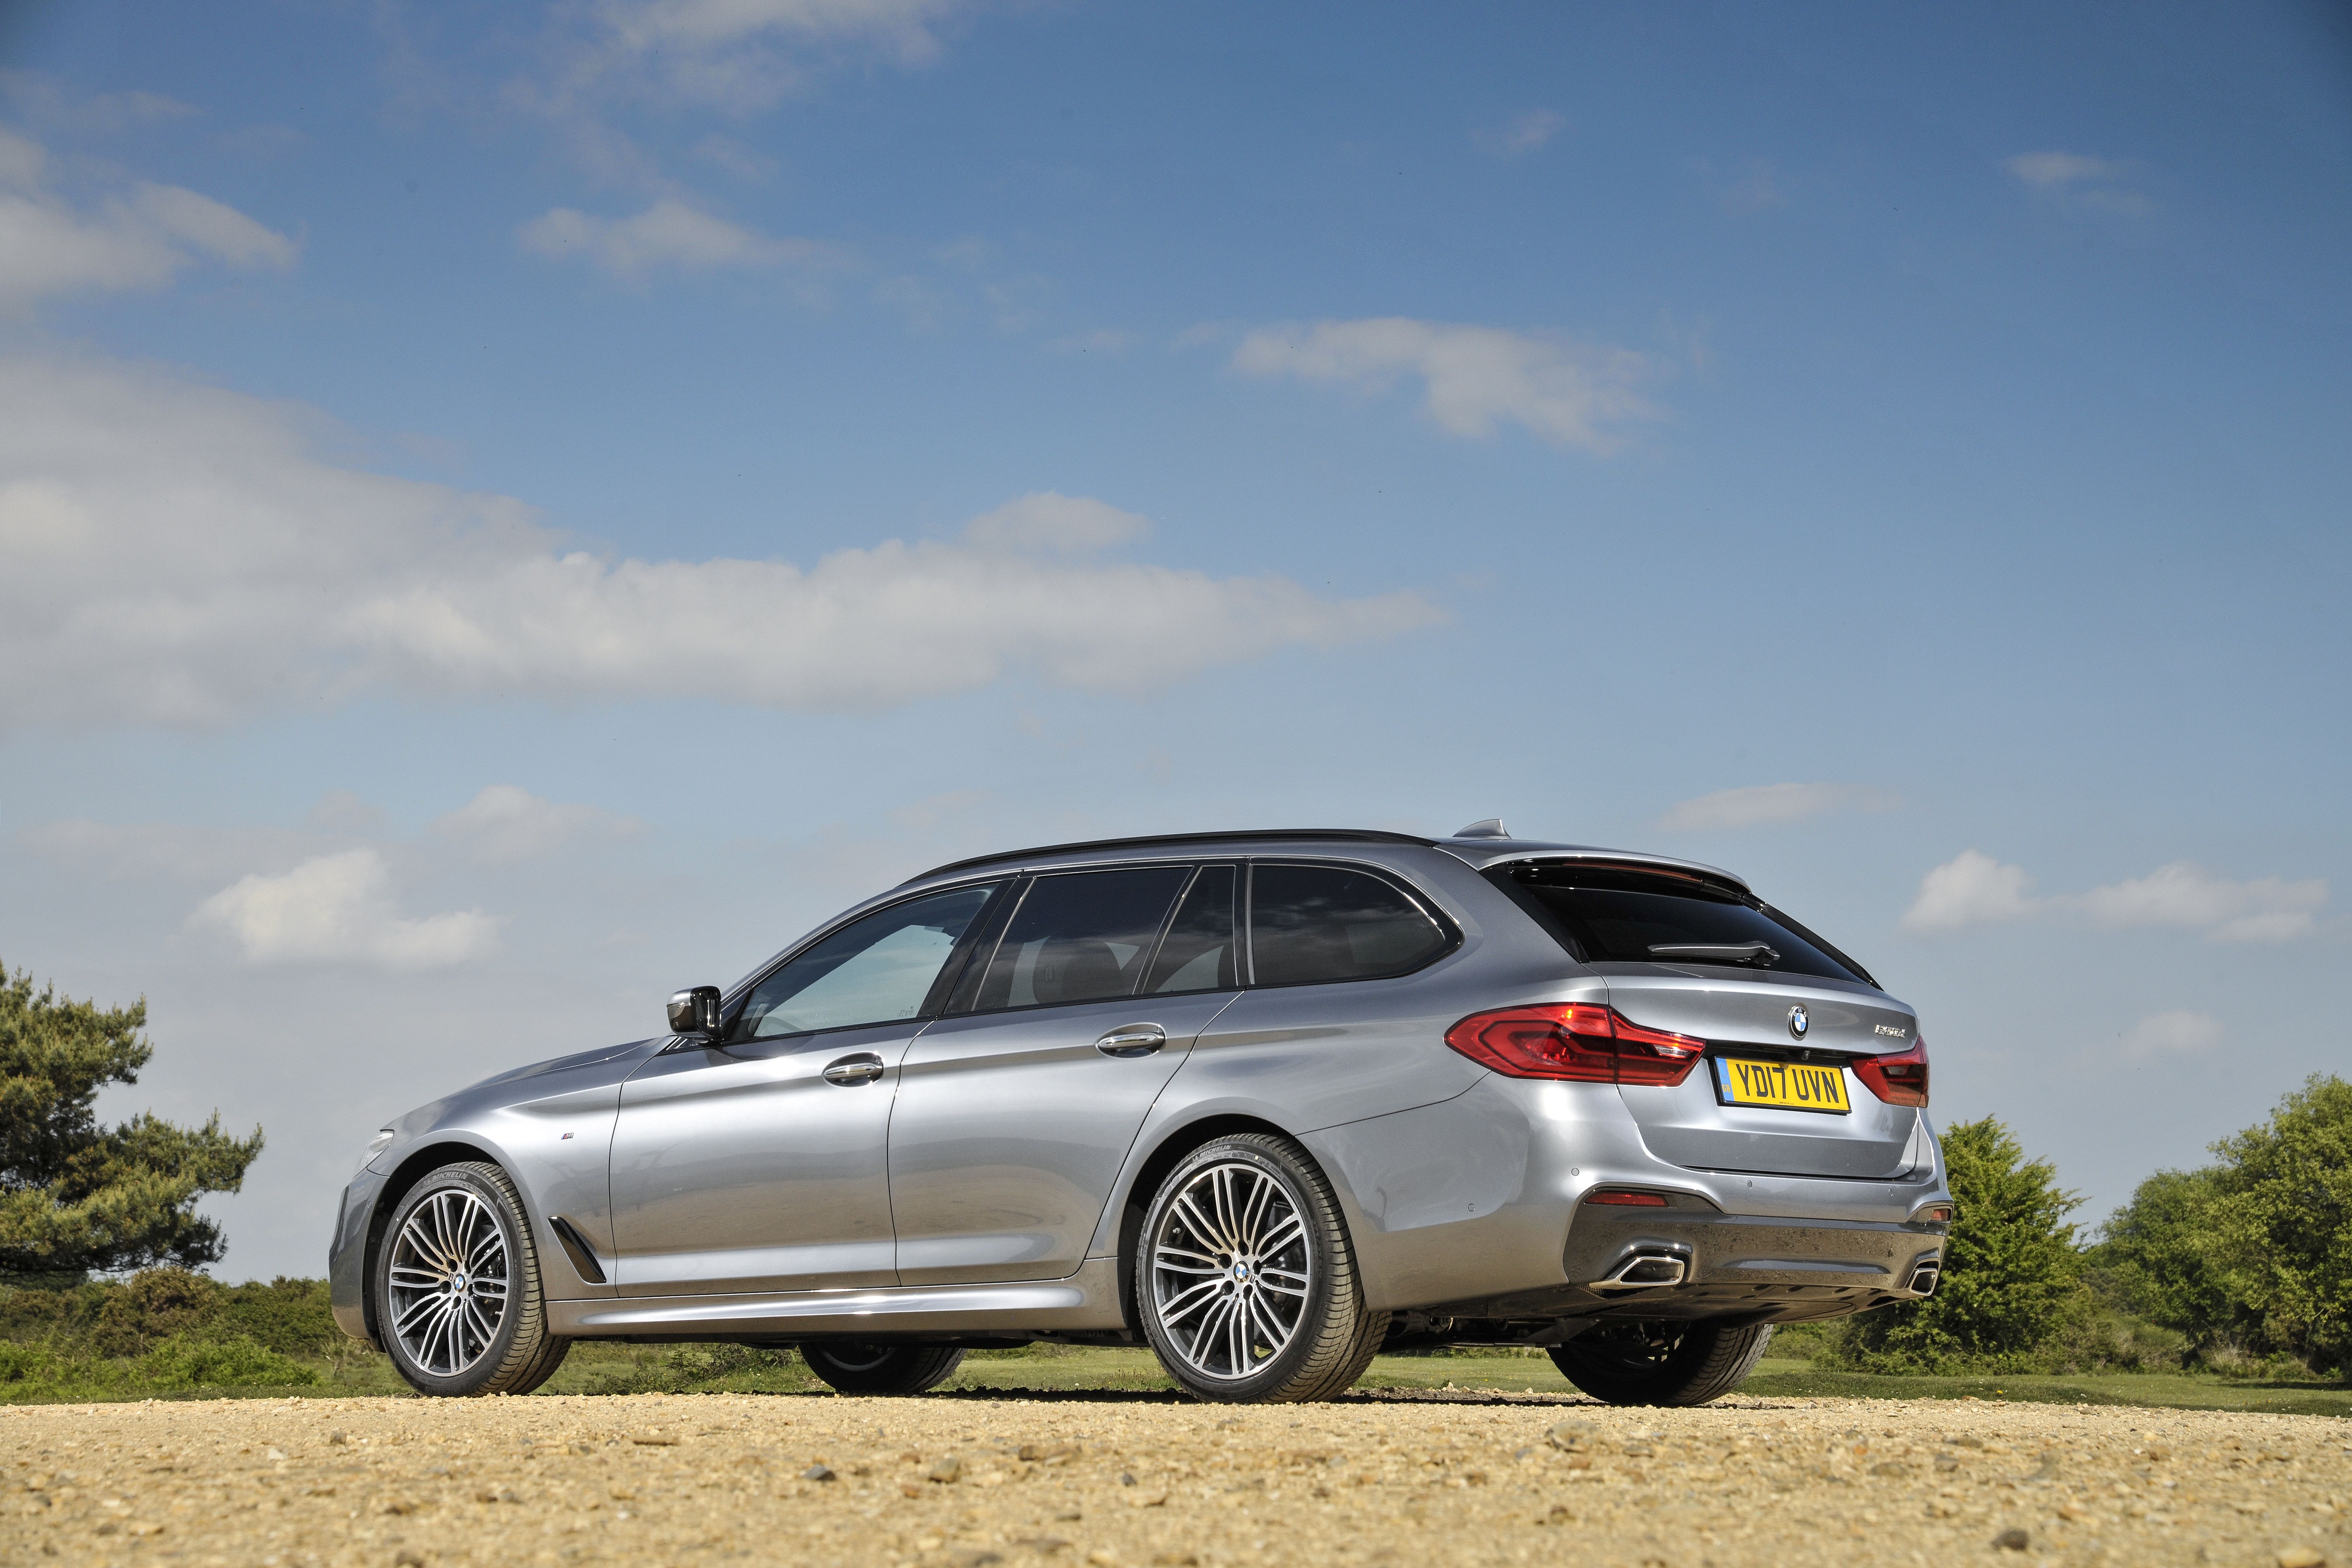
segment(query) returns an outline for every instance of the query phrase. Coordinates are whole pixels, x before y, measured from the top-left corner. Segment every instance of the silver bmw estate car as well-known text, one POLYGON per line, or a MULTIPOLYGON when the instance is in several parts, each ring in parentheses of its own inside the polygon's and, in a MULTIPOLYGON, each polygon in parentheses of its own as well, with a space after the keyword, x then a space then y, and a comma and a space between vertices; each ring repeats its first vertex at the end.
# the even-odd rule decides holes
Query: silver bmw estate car
POLYGON ((1513 839, 1491 821, 1441 840, 1369 831, 1245 832, 1056 846, 946 865, 840 915, 732 986, 678 992, 662 1035, 515 1069, 414 1110, 377 1134, 343 1196, 330 1259, 336 1317, 428 1394, 523 1393, 546 1379, 576 1339, 791 1346, 841 1392, 907 1395, 939 1384, 971 1347, 1148 1343, 1176 1384, 1204 1401, 1316 1400, 1347 1390, 1379 1351, 1486 1343, 1543 1347, 1576 1386, 1613 1404, 1696 1405, 1737 1387, 1780 1322, 1832 1318, 1934 1291, 1952 1209, 1927 1109, 1929 1068, 1915 1015, 1848 957, 1719 869, 1654 856, 1513 839))

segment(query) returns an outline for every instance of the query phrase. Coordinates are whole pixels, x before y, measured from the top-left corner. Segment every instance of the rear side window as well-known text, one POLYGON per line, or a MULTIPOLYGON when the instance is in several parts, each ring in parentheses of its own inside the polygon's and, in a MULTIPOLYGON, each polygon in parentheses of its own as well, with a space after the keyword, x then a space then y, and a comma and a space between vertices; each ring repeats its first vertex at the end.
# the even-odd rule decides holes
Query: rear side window
POLYGON ((1521 865, 1491 868, 1487 873, 1574 954, 1586 962, 1626 962, 1750 968, 1867 983, 1869 978, 1832 949, 1782 916, 1692 879, 1604 868, 1521 865))
POLYGON ((1190 877, 1191 867, 1181 866, 1053 875, 1037 878, 1028 888, 995 950, 979 988, 972 1010, 982 1011, 1109 999, 1134 994, 1174 903, 1190 877))
POLYGON ((1255 984, 1278 985, 1381 977, 1406 973, 1440 956, 1451 944, 1451 934, 1394 884, 1364 871, 1328 866, 1260 864, 1252 870, 1249 926, 1255 984))

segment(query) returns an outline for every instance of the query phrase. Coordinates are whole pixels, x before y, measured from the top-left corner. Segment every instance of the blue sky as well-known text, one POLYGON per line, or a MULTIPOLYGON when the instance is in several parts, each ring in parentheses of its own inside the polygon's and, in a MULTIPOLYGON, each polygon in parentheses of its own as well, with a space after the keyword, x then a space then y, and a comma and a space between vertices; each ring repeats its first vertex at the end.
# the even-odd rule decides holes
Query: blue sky
POLYGON ((2347 534, 2352 37, 2326 7, 1286 6, 1267 11, 919 0, 616 0, 541 7, 262 3, 186 12, 81 2, 0 12, 0 959, 79 995, 151 999, 157 1062, 109 1106, 265 1125, 270 1147, 225 1217, 230 1277, 320 1269, 332 1191, 383 1117, 487 1070, 648 1029, 675 985, 730 980, 825 914, 928 864, 1024 842, 1193 827, 1334 823, 1440 833, 1499 812, 1520 834, 1681 853, 1738 869, 1922 1008, 1941 1121, 1998 1112, 2104 1215, 2140 1177, 2256 1119, 2308 1073, 2344 1066, 2347 534))

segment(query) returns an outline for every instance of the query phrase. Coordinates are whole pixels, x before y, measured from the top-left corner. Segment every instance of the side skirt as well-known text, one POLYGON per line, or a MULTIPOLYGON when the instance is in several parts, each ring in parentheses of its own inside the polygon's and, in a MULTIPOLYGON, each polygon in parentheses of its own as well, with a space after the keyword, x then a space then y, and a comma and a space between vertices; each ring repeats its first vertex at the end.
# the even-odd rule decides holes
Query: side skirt
POLYGON ((793 1340, 823 1336, 854 1337, 941 1334, 1027 1338, 1121 1331, 1117 1260, 1097 1258, 1066 1279, 1055 1281, 850 1289, 756 1295, 672 1296, 547 1301, 551 1332, 569 1338, 793 1340))

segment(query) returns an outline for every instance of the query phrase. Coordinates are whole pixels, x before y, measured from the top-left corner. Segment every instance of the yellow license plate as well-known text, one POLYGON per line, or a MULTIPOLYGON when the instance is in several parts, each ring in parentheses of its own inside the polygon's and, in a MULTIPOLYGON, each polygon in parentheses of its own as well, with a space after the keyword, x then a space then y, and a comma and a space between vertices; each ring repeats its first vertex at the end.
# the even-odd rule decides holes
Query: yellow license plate
POLYGON ((1717 1077, 1726 1103, 1837 1114, 1848 1114, 1852 1109, 1847 1094, 1844 1070, 1841 1067, 1768 1061, 1723 1057, 1716 1058, 1717 1077))

